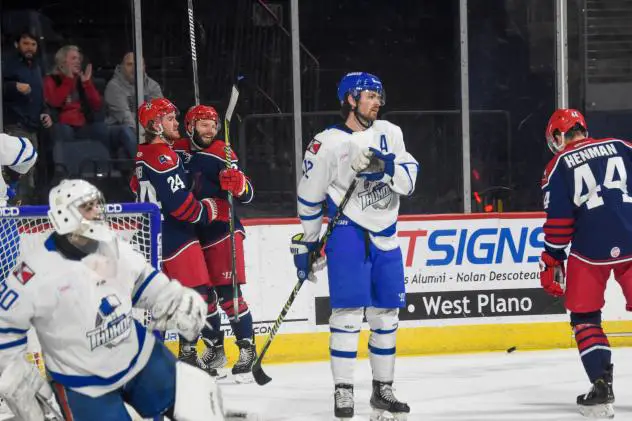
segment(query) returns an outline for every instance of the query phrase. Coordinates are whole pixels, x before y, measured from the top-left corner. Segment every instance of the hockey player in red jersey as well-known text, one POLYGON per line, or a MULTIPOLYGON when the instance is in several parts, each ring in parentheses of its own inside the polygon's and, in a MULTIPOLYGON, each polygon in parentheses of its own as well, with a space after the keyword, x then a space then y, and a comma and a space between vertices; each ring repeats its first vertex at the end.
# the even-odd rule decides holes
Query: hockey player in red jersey
MULTIPOLYGON (((233 300, 231 246, 229 236, 229 224, 224 221, 217 221, 209 225, 197 228, 198 237, 201 241, 212 287, 208 295, 208 315, 207 320, 214 330, 203 329, 202 335, 207 347, 201 359, 209 370, 223 368, 226 363, 223 333, 220 328, 221 319, 218 310, 218 304, 229 318, 240 352, 239 359, 231 369, 237 381, 250 381, 251 367, 257 357, 253 332, 251 313, 239 287, 238 311, 240 320, 234 321, 235 310, 233 300)), ((214 139, 220 127, 219 117, 215 109, 209 106, 200 105, 190 108, 185 117, 185 127, 190 139, 191 151, 191 159, 187 167, 192 180, 194 194, 197 198, 209 197, 224 201, 229 190, 240 203, 248 203, 252 200, 254 192, 251 183, 237 165, 237 156, 231 151, 232 168, 226 169, 225 143, 221 140, 214 139)), ((240 285, 245 283, 245 270, 243 244, 245 233, 239 219, 235 218, 236 279, 240 285)))
POLYGON ((544 225, 545 249, 542 253, 540 279, 543 288, 552 295, 564 297, 565 306, 570 312, 571 323, 583 365, 592 385, 588 393, 578 396, 577 403, 582 414, 589 417, 610 418, 614 416, 613 371, 610 346, 601 324, 601 310, 604 305, 604 294, 608 278, 612 275, 620 285, 626 300, 626 309, 632 312, 632 198, 628 194, 631 186, 626 174, 632 173, 632 142, 612 138, 596 139, 588 137, 587 126, 582 113, 573 109, 558 109, 552 114, 546 129, 548 145, 555 155, 546 168, 542 182, 545 209, 547 218, 544 225), (570 242, 568 259, 566 250, 570 242))
MULTIPOLYGON (((179 280, 183 285, 194 289, 203 296, 207 295, 209 279, 203 253, 195 232, 195 225, 208 225, 215 221, 228 221, 228 206, 226 201, 208 197, 197 200, 187 188, 187 178, 181 158, 172 148, 174 141, 179 138, 176 107, 166 98, 157 98, 144 103, 139 109, 138 114, 139 122, 145 130, 145 143, 139 146, 136 158, 137 200, 156 203, 161 209, 163 221, 162 228, 163 271, 171 278, 179 280)), ((180 336, 179 359, 198 366, 199 361, 195 347, 196 341, 188 341, 180 336)))

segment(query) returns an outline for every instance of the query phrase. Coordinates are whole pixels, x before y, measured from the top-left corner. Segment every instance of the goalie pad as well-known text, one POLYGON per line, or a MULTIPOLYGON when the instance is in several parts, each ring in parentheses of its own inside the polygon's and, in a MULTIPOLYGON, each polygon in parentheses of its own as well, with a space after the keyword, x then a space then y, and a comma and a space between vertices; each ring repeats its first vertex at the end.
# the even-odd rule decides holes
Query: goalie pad
POLYGON ((38 394, 42 397, 47 400, 52 397, 52 390, 49 384, 43 379, 36 366, 30 363, 21 355, 14 358, 6 367, 0 376, 0 395, 17 419, 23 421, 42 421, 44 418, 44 414, 36 396, 38 394))
POLYGON ((179 421, 225 421, 223 413, 222 397, 219 389, 214 379, 205 372, 197 368, 179 361, 176 364, 176 393, 174 411, 174 418, 179 421))

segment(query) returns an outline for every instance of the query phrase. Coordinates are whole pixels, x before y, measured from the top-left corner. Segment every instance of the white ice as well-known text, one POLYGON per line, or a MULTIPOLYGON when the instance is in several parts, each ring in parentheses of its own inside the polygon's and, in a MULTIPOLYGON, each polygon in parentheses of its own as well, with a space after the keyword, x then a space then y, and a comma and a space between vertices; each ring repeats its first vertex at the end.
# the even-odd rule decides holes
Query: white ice
MULTIPOLYGON (((575 403, 576 396, 587 391, 590 386, 580 362, 577 351, 573 349, 523 352, 519 349, 512 353, 494 353, 439 355, 416 357, 399 357, 396 366, 396 396, 411 406, 410 421, 482 421, 587 420, 578 413, 575 403)), ((254 384, 235 384, 226 379, 221 385, 226 409, 248 411, 248 420, 269 421, 317 421, 333 419, 333 388, 328 362, 264 365, 265 372, 274 380, 263 387, 254 384)), ((613 348, 616 420, 632 420, 632 348, 613 348)), ((356 367, 355 393, 356 399, 356 421, 368 421, 370 412, 371 374, 368 360, 358 360, 356 367)))
MULTIPOLYGON (((399 357, 396 366, 396 397, 412 406, 409 421, 480 421, 587 420, 577 412, 575 397, 587 391, 590 386, 576 349, 561 350, 502 353, 460 354, 417 357, 399 357)), ((274 380, 265 386, 236 384, 222 384, 225 406, 229 409, 247 410, 250 418, 266 421, 316 421, 333 419, 333 387, 328 362, 270 365, 264 363, 264 370, 274 380)), ((615 407, 615 420, 632 420, 632 348, 613 348, 615 407)), ((371 374, 368 360, 358 360, 356 367, 355 386, 356 408, 356 421, 368 421, 370 412, 371 374)))

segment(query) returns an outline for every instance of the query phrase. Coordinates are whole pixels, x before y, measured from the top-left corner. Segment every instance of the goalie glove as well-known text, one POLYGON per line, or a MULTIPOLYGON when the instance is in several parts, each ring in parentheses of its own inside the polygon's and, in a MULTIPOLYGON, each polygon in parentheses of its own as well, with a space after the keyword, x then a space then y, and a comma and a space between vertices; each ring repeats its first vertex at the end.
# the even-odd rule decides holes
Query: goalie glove
POLYGON ((556 297, 563 296, 565 291, 565 271, 563 262, 554 257, 546 251, 543 251, 540 260, 540 282, 543 289, 549 294, 556 297))
POLYGON ((52 390, 50 386, 44 379, 35 365, 29 362, 20 354, 15 357, 9 362, 0 376, 0 395, 5 401, 7 405, 17 419, 24 421, 40 421, 44 420, 44 413, 36 397, 37 394, 47 400, 52 397, 52 390))
POLYGON ((326 257, 320 255, 316 258, 314 258, 314 253, 319 242, 311 242, 303 241, 304 233, 300 233, 293 236, 291 240, 290 252, 293 256, 295 266, 297 270, 297 276, 300 281, 308 280, 315 283, 318 280, 314 273, 323 269, 326 265, 326 257))
POLYGON ((189 288, 184 287, 176 280, 172 280, 159 292, 155 302, 151 310, 152 318, 151 329, 162 331, 174 329, 189 341, 194 341, 198 338, 201 331, 205 324, 207 313, 207 305, 201 296, 195 291, 189 288))

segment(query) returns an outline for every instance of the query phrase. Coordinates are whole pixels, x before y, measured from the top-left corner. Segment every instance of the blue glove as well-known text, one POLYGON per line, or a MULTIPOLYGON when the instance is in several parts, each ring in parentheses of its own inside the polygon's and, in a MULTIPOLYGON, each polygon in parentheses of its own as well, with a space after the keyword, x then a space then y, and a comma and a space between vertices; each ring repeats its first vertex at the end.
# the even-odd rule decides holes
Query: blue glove
POLYGON ((308 279, 315 282, 315 278, 313 274, 311 253, 316 249, 318 242, 311 242, 303 241, 303 232, 292 236, 290 250, 294 259, 294 263, 297 270, 297 276, 300 281, 308 279))
POLYGON ((369 151, 373 153, 369 166, 362 171, 358 173, 358 176, 370 181, 380 181, 387 183, 393 177, 395 168, 394 166, 395 154, 392 153, 384 154, 380 151, 374 148, 369 148, 369 151))
POLYGON ((7 192, 6 190, 7 198, 9 199, 13 199, 16 195, 17 197, 18 189, 18 184, 19 183, 15 182, 8 185, 7 186, 7 192))

